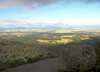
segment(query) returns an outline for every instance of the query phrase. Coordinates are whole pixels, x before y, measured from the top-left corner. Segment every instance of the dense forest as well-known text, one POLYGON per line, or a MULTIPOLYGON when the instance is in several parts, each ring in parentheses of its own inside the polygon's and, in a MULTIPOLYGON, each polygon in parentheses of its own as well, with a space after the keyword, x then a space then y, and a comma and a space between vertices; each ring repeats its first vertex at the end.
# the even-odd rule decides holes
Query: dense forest
POLYGON ((52 56, 53 58, 53 53, 52 55, 50 51, 53 50, 52 52, 56 50, 54 50, 50 47, 54 47, 52 45, 44 44, 33 44, 21 42, 8 40, 2 39, 0 41, 0 61, 4 63, 11 64, 14 62, 18 61, 22 61, 27 63, 29 59, 35 59, 36 57, 45 58, 52 56))

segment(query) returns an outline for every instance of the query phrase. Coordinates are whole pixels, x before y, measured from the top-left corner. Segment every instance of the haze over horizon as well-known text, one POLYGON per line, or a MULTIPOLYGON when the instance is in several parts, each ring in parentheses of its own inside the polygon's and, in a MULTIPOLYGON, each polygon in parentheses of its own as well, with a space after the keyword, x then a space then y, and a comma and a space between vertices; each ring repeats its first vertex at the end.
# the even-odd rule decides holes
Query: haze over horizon
POLYGON ((92 28, 99 29, 100 27, 100 0, 0 0, 0 30, 7 29, 65 29, 82 28, 92 28))

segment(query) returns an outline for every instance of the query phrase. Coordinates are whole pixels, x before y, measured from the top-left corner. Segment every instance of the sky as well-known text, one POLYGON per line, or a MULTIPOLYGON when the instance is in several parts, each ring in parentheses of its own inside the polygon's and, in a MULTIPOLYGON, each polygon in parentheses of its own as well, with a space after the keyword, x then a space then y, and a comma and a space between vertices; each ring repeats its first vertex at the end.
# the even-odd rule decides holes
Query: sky
POLYGON ((100 28, 100 0, 0 0, 0 29, 59 29, 76 28, 100 28))

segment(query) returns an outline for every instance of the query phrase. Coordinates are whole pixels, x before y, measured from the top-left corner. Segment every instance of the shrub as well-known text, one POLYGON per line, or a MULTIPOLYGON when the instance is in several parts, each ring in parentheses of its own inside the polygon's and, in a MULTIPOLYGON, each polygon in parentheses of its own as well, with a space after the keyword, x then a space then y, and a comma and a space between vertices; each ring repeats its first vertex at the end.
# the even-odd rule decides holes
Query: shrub
POLYGON ((28 58, 27 61, 29 63, 37 62, 37 61, 46 59, 47 58, 55 58, 57 56, 53 55, 52 55, 48 53, 48 54, 45 55, 41 54, 33 58, 28 58))
POLYGON ((27 62, 30 63, 36 62, 41 59, 38 57, 34 57, 36 58, 31 58, 27 59, 27 62))
POLYGON ((14 60, 14 61, 10 63, 10 67, 14 67, 26 64, 28 63, 20 59, 18 60, 14 60))

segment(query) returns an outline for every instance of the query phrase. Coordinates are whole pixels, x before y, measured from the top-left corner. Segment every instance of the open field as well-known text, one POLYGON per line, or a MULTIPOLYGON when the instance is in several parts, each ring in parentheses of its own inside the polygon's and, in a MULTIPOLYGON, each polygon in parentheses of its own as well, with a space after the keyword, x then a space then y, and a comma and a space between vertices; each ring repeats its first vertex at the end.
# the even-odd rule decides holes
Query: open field
POLYGON ((84 30, 86 29, 82 30, 81 29, 73 30, 38 30, 40 29, 36 30, 38 29, 35 29, 31 30, 10 30, 0 31, 0 38, 3 39, 8 39, 17 41, 26 42, 32 42, 30 43, 34 42, 38 43, 36 42, 52 43, 57 43, 55 42, 63 43, 61 42, 66 43, 67 43, 67 42, 63 42, 64 38, 65 40, 66 41, 70 39, 71 41, 80 40, 87 40, 93 37, 99 37, 100 35, 100 30, 95 30, 89 29, 91 30, 84 30))
POLYGON ((15 35, 12 34, 8 35, 10 34, 3 36, 0 37, 3 39, 7 39, 21 42, 34 43, 42 43, 57 44, 64 44, 72 42, 80 41, 85 40, 91 40, 91 38, 96 37, 100 37, 99 33, 98 35, 94 33, 94 34, 89 33, 87 34, 82 33, 84 34, 80 33, 76 34, 78 33, 70 33, 72 34, 66 33, 36 33, 38 34, 35 33, 31 34, 33 33, 29 34, 31 33, 27 34, 26 34, 22 36, 18 34, 20 33, 16 33, 16 35, 14 34, 15 35))

